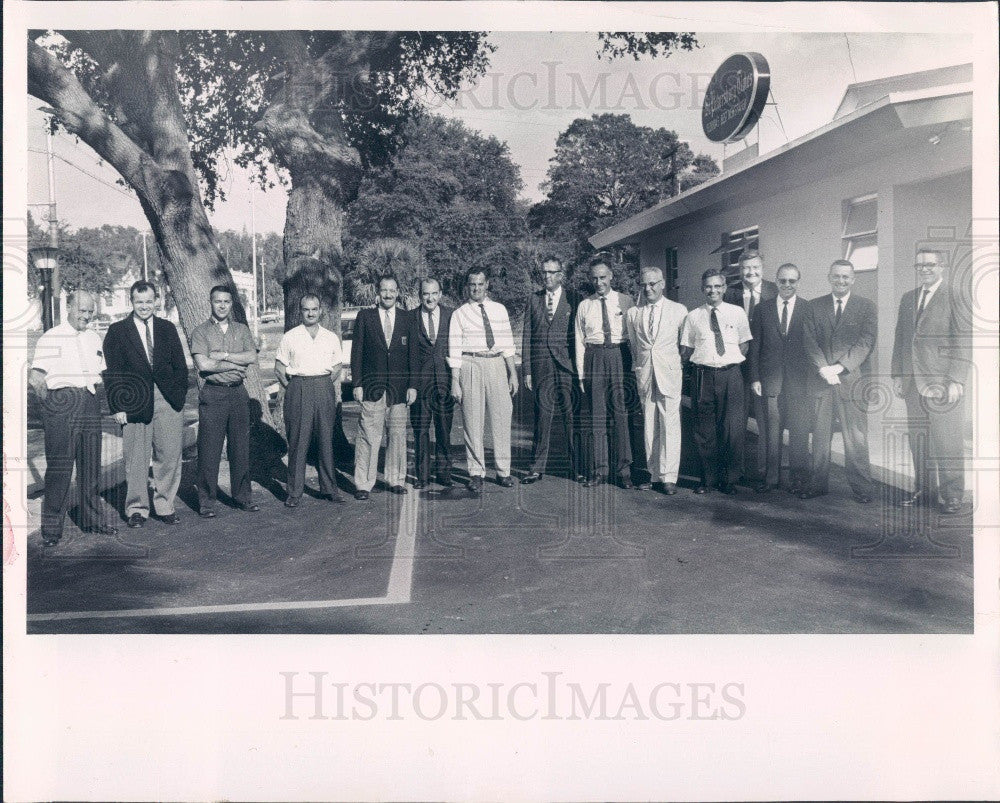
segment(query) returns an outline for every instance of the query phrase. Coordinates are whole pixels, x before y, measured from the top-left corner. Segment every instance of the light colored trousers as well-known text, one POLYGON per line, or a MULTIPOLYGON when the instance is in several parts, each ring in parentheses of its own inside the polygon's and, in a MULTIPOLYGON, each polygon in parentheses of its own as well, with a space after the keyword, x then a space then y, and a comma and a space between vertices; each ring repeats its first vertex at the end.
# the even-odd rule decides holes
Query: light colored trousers
POLYGON ((384 431, 388 423, 388 439, 384 467, 385 483, 391 487, 404 484, 406 476, 406 442, 407 406, 403 403, 386 406, 386 395, 377 401, 361 401, 360 424, 355 444, 355 468, 354 479, 356 490, 371 491, 377 479, 378 457, 384 431))
POLYGON ((482 357, 463 355, 460 373, 460 384, 462 395, 463 428, 467 459, 467 466, 470 477, 486 477, 484 439, 486 419, 488 413, 491 430, 496 468, 498 476, 509 476, 511 471, 511 439, 512 401, 509 390, 505 359, 501 357, 482 357))
POLYGON ((126 498, 126 518, 137 513, 148 519, 149 513, 149 489, 148 482, 150 463, 153 471, 153 508, 158 517, 175 513, 175 500, 182 475, 183 419, 182 412, 174 410, 154 384, 154 410, 151 424, 128 423, 123 426, 123 444, 127 487, 126 498))
POLYGON ((649 392, 641 395, 644 425, 644 437, 647 460, 647 468, 651 475, 651 482, 676 483, 679 470, 681 443, 680 397, 670 398, 660 393, 653 382, 649 392))

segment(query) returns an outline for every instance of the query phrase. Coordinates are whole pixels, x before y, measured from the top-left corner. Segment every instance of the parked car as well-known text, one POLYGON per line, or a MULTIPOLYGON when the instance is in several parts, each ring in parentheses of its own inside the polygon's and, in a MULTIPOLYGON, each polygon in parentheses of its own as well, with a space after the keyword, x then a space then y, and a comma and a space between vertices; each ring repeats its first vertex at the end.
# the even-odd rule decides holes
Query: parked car
POLYGON ((276 323, 279 319, 279 312, 276 310, 270 310, 262 313, 260 317, 260 323, 276 323))
POLYGON ((353 400, 353 389, 351 371, 351 349, 353 337, 354 326, 360 307, 343 307, 341 311, 341 336, 343 360, 343 370, 341 375, 342 389, 342 396, 345 401, 353 400))

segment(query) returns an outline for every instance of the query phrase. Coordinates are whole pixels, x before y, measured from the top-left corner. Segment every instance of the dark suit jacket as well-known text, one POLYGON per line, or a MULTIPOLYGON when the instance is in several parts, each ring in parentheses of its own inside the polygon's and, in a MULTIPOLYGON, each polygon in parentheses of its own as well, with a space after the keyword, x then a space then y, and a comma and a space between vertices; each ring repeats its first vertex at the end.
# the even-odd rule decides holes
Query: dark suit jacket
POLYGON ((355 385, 363 388, 365 401, 378 401, 384 394, 388 393, 387 404, 391 405, 405 402, 406 389, 416 387, 411 377, 409 344, 413 327, 413 319, 410 312, 397 307, 391 345, 386 343, 378 308, 368 308, 360 310, 355 323, 351 354, 352 379, 355 385))
POLYGON ((438 332, 435 342, 431 343, 426 327, 426 316, 420 307, 409 313, 414 317, 413 334, 409 341, 410 351, 410 365, 414 383, 421 396, 432 390, 447 390, 450 386, 450 370, 447 364, 449 341, 450 320, 453 309, 439 304, 438 332))
MULTIPOLYGON (((810 316, 804 320, 804 345, 806 353, 812 365, 808 379, 808 389, 811 395, 822 395, 836 389, 842 398, 850 398, 855 385, 868 370, 869 358, 877 339, 877 310, 872 301, 852 293, 842 312, 840 324, 835 326, 834 303, 832 293, 810 301, 810 316), (830 386, 818 373, 819 367, 840 363, 846 370, 840 374, 840 385, 830 386)), ((863 395, 856 398, 859 402, 863 400, 863 395)))
MULTIPOLYGON (((723 301, 743 308, 743 284, 741 282, 733 286, 728 287, 724 294, 723 301)), ((761 286, 760 300, 758 307, 766 301, 777 297, 777 285, 773 282, 762 279, 761 286)), ((751 318, 750 322, 752 325, 753 321, 751 318)))
POLYGON ((154 350, 152 367, 147 359, 145 347, 131 315, 109 326, 104 342, 104 355, 107 368, 104 378, 111 413, 126 412, 130 423, 150 423, 153 417, 154 407, 153 388, 154 384, 172 407, 179 412, 183 408, 188 387, 188 369, 177 328, 171 322, 156 316, 152 317, 154 350))
POLYGON ((748 352, 749 378, 751 382, 761 382, 763 396, 776 396, 784 393, 805 395, 808 378, 812 364, 806 354, 803 339, 805 318, 809 315, 811 308, 807 300, 797 297, 787 333, 783 338, 780 328, 780 316, 774 299, 769 300, 757 309, 751 328, 753 339, 750 343, 748 352))
POLYGON ((906 292, 901 300, 895 332, 891 366, 893 378, 913 378, 920 394, 932 386, 943 387, 947 382, 965 383, 970 362, 969 341, 969 326, 956 306, 956 299, 952 289, 943 282, 927 303, 919 321, 916 321, 916 309, 919 299, 919 289, 906 292))
POLYGON ((573 290, 563 287, 551 324, 548 320, 545 301, 545 290, 537 291, 530 296, 526 307, 522 338, 522 366, 525 375, 542 376, 551 372, 542 362, 549 359, 565 371, 575 374, 574 348, 575 344, 574 321, 580 298, 573 290))

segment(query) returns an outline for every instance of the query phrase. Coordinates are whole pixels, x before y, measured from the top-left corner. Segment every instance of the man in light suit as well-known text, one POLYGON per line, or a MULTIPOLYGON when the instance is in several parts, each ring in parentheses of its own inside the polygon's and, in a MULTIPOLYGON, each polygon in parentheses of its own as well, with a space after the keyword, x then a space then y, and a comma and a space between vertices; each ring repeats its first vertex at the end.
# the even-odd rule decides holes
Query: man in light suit
POLYGON ((679 340, 687 309, 682 305, 664 297, 664 278, 660 268, 645 268, 640 275, 645 304, 628 309, 626 315, 626 325, 631 349, 633 370, 636 376, 638 392, 643 411, 645 451, 653 488, 668 495, 676 495, 680 456, 681 431, 680 412, 682 370, 679 340))
POLYGON ((803 499, 811 499, 828 493, 831 439, 834 416, 840 420, 844 443, 847 478, 857 502, 864 504, 872 501, 866 410, 863 403, 866 393, 857 386, 863 381, 868 370, 868 361, 877 338, 877 314, 874 302, 851 293, 855 278, 854 266, 847 259, 832 262, 828 277, 833 292, 810 302, 810 315, 804 322, 804 349, 812 365, 806 385, 814 403, 812 472, 809 488, 799 495, 803 499))
POLYGON ((780 484, 782 433, 786 427, 789 431, 789 492, 797 495, 803 492, 808 475, 808 436, 812 411, 806 387, 811 365, 805 353, 803 344, 804 320, 809 311, 808 302, 797 297, 797 287, 801 273, 795 265, 786 263, 779 268, 777 274, 778 298, 762 304, 756 312, 751 328, 752 339, 748 354, 751 392, 765 403, 763 419, 758 421, 758 453, 766 468, 765 475, 754 489, 759 493, 769 492, 780 484))
MULTIPOLYGON (((777 297, 778 289, 775 283, 764 279, 764 262, 759 250, 745 249, 739 257, 740 283, 727 288, 722 301, 743 307, 752 330, 758 308, 777 297)), ((765 439, 762 423, 766 415, 766 404, 763 398, 752 391, 749 359, 740 366, 744 383, 745 427, 750 417, 756 419, 758 432, 758 445, 765 439)), ((766 473, 765 450, 758 449, 746 455, 747 463, 744 473, 747 479, 759 485, 764 482, 766 473)))
POLYGON ((578 294, 564 286, 565 274, 561 260, 555 256, 547 256, 542 261, 544 288, 530 297, 525 313, 522 341, 522 362, 525 386, 534 395, 534 454, 530 470, 521 480, 522 484, 531 484, 540 480, 545 472, 549 451, 554 413, 559 408, 569 461, 567 468, 570 478, 577 480, 583 473, 574 421, 579 402, 574 355, 574 318, 579 301, 578 294))
POLYGON ((919 287, 904 294, 901 300, 895 333, 891 367, 895 392, 905 399, 909 426, 909 443, 915 471, 915 490, 899 502, 904 507, 935 503, 939 493, 942 500, 941 513, 952 514, 959 512, 964 492, 962 399, 969 366, 968 327, 958 309, 954 292, 944 281, 945 260, 942 251, 919 250, 915 262, 919 287))

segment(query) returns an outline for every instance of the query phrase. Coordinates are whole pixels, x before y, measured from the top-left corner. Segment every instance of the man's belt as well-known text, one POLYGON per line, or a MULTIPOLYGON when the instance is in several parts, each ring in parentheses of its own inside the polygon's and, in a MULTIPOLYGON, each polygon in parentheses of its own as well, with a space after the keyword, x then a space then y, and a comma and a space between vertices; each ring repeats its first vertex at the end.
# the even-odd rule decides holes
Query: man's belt
POLYGON ((216 382, 206 381, 206 384, 211 386, 231 388, 240 386, 244 384, 244 380, 239 380, 232 382, 227 383, 221 382, 216 382))
POLYGON ((483 351, 479 352, 463 351, 462 354, 464 356, 477 357, 487 358, 498 357, 503 356, 502 353, 496 352, 483 351))
POLYGON ((696 368, 702 371, 716 372, 720 372, 732 369, 738 367, 742 363, 733 363, 723 366, 709 366, 698 364, 694 364, 696 368))
POLYGON ((609 345, 602 343, 585 343, 585 348, 591 349, 619 350, 625 342, 623 340, 622 342, 609 345))

